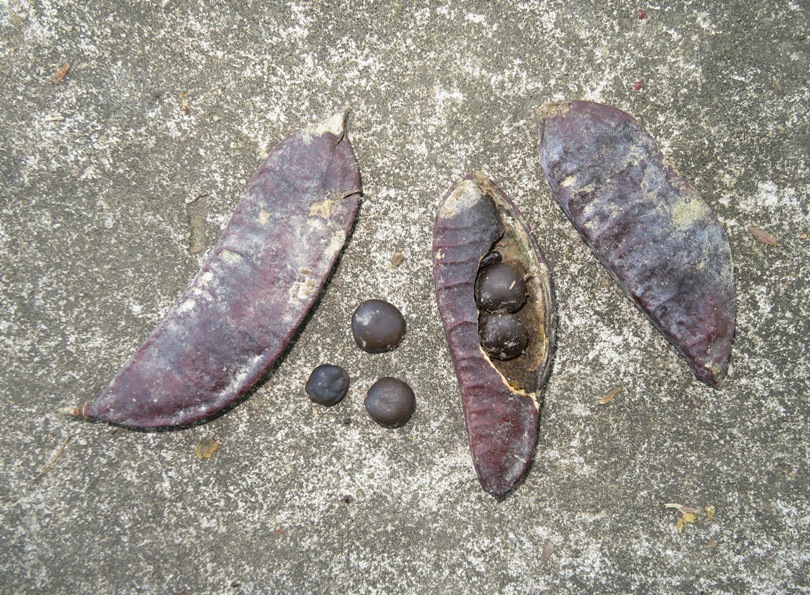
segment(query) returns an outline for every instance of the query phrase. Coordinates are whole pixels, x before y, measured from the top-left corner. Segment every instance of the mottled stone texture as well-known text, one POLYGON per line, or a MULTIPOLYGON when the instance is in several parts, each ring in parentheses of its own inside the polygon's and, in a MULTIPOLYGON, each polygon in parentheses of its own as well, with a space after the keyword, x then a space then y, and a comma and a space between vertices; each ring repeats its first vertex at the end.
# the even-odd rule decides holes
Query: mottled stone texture
POLYGON ((363 0, 218 1, 8 0, 0 3, 0 565, 2 591, 50 593, 560 593, 786 593, 808 591, 810 366, 808 362, 810 251, 810 203, 810 15, 802 0, 696 0, 669 2, 544 0, 407 2, 363 0), (348 129, 361 171, 364 195, 353 232, 318 304, 267 379, 228 414, 178 432, 137 432, 68 419, 55 410, 93 400, 171 308, 220 236, 253 172, 280 139, 349 106, 348 129), (538 165, 536 110, 544 104, 576 99, 612 104, 642 122, 670 163, 695 187, 726 229, 734 260, 738 318, 729 371, 719 391, 695 379, 680 356, 617 287, 556 203, 538 165), (458 384, 434 295, 432 237, 437 205, 449 186, 471 170, 485 170, 519 206, 553 270, 558 326, 553 371, 545 387, 534 462, 519 487, 501 500, 482 490, 472 463, 458 384), (357 348, 349 327, 354 308, 374 297, 400 307, 409 330, 395 351, 372 355, 357 348), (388 431, 369 418, 362 403, 369 386, 384 376, 398 376, 413 388, 419 404, 407 426, 388 431), (303 389, 312 370, 325 362, 342 366, 352 377, 347 396, 331 409, 312 404, 303 389), (699 510, 697 521, 678 533, 673 501, 699 510), (221 444, 210 460, 197 460, 193 448, 206 437, 221 444), (760 245, 746 227, 768 231, 782 247, 760 245), (38 481, 32 481, 70 435, 62 455, 38 481), (51 81, 64 62, 73 64, 61 84, 51 81), (598 400, 620 386, 624 389, 606 406, 598 400))

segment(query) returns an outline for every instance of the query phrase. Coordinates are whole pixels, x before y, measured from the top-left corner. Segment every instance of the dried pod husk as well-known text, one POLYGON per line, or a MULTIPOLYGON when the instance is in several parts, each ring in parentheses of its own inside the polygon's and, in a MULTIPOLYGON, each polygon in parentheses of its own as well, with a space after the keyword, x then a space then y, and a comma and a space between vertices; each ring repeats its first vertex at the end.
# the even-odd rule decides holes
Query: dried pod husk
POLYGON ((539 132, 541 164, 553 194, 586 243, 622 289, 672 345, 685 357, 698 379, 711 386, 718 386, 726 375, 735 327, 735 290, 730 246, 724 229, 708 205, 698 195, 690 184, 666 163, 655 141, 634 118, 614 107, 582 100, 543 107, 539 132))
POLYGON ((338 113, 320 124, 295 133, 275 147, 251 179, 226 228, 200 270, 165 317, 95 401, 74 411, 76 415, 129 427, 147 429, 183 426, 212 417, 232 405, 266 374, 289 343, 321 291, 353 226, 361 194, 359 170, 345 130, 345 113, 338 113))
POLYGON ((436 216, 433 241, 434 275, 437 302, 459 385, 473 462, 482 487, 496 496, 502 496, 511 491, 529 469, 537 439, 538 417, 542 402, 540 391, 549 375, 555 328, 550 271, 535 239, 519 211, 502 190, 484 174, 474 171, 452 187, 445 196, 436 216), (525 304, 516 314, 529 332, 529 346, 517 357, 504 362, 488 356, 479 343, 479 318, 487 315, 478 309, 475 297, 475 284, 481 261, 493 251, 499 252, 500 260, 527 272, 528 297, 525 304))

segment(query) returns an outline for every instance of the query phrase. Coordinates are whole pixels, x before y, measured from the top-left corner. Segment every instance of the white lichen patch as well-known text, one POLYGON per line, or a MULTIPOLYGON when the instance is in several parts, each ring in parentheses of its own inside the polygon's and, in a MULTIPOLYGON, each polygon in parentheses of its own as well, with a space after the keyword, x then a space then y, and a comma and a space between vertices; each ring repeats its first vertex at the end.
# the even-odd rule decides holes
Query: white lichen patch
POLYGON ((259 213, 257 217, 257 221, 263 225, 266 225, 272 216, 271 212, 265 210, 262 205, 259 213))
POLYGON ((698 221, 707 219, 711 217, 711 210, 705 202, 695 197, 691 199, 680 199, 672 206, 672 220, 674 225, 680 229, 687 229, 691 227, 698 221))
POLYGON ((325 219, 331 218, 335 204, 339 201, 326 198, 322 200, 315 202, 310 205, 309 214, 310 217, 319 217, 325 219))
POLYGON ((223 249, 219 255, 223 261, 230 265, 236 265, 240 264, 243 260, 243 256, 237 253, 227 249, 223 249))

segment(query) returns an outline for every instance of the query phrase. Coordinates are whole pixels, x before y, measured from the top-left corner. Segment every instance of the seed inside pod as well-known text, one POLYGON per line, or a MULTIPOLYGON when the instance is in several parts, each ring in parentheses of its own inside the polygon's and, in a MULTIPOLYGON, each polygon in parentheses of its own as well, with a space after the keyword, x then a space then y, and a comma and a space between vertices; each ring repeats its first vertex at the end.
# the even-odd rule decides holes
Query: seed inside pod
POLYGON ((305 392, 312 401, 318 404, 326 406, 331 406, 337 404, 344 398, 347 393, 349 385, 349 377, 346 371, 337 365, 325 364, 317 367, 313 370, 305 386, 305 392))
POLYGON ((482 268, 477 278, 475 290, 476 300, 479 307, 493 313, 506 312, 515 312, 521 308, 527 299, 527 288, 522 275, 514 266, 502 262, 482 268))
POLYGON ((483 268, 493 264, 500 263, 502 260, 502 256, 499 252, 494 250, 485 255, 481 260, 480 267, 483 268))
POLYGON ((406 326, 405 319, 397 308, 384 300, 376 299, 371 299, 361 303, 353 313, 351 325, 353 336, 358 346, 365 351, 372 353, 380 353, 392 350, 398 346, 405 334, 406 326))
POLYGON ((415 411, 416 403, 414 392, 408 384, 401 380, 391 377, 383 377, 372 385, 369 389, 364 404, 371 418, 381 426, 389 428, 397 428, 407 423, 415 411))
POLYGON ((500 360, 510 360, 519 356, 527 346, 529 341, 527 330, 516 316, 511 314, 496 314, 489 316, 485 316, 481 322, 479 334, 482 346, 489 355, 500 360))

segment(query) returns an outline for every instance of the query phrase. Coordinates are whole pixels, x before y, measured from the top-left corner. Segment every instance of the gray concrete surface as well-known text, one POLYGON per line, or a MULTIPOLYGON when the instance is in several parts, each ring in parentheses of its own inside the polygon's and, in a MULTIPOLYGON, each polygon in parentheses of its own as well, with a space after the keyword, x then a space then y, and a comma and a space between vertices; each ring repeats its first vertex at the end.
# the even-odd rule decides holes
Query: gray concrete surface
POLYGON ((319 2, 87 2, 4 0, 0 6, 0 586, 2 592, 123 593, 351 592, 356 593, 626 592, 789 593, 810 591, 808 284, 809 183, 810 21, 807 2, 754 0, 658 2, 319 2), (261 156, 284 135, 350 105, 350 132, 362 169, 366 196, 353 237, 318 309, 278 369, 245 403, 216 421, 180 432, 141 433, 64 419, 55 409, 91 400, 156 323, 193 275, 203 255, 188 251, 198 240, 211 247, 261 156), (705 387, 615 287, 553 201, 538 166, 534 110, 547 101, 582 97, 611 103, 638 117, 717 213, 731 237, 738 291, 738 328, 729 378, 720 391, 705 387), (521 206, 553 268, 560 321, 556 362, 546 393, 536 460, 526 482, 502 502, 481 492, 471 466, 456 384, 433 298, 430 245, 434 209, 449 184, 474 167, 486 170, 521 206), (389 298, 405 313, 410 328, 402 346, 390 354, 368 355, 354 347, 347 325, 355 304, 369 297, 389 298), (385 431, 368 420, 361 401, 369 384, 390 373, 411 382, 419 407, 410 425, 385 431), (347 401, 329 411, 309 405, 302 388, 311 368, 328 361, 348 368, 353 382, 347 401), (749 224, 767 230, 782 242, 778 249, 756 243, 745 230, 749 224), (210 460, 196 459, 193 447, 207 436, 222 444, 210 460), (676 502, 697 509, 696 521, 678 532, 676 502), (204 231, 198 209, 186 204, 206 194, 204 231), (64 61, 73 66, 61 84, 51 80, 64 61), (624 390, 607 406, 596 401, 619 385, 624 390), (51 468, 36 479, 67 437, 71 439, 51 468), (406 257, 398 268, 389 264, 396 250, 406 257))

